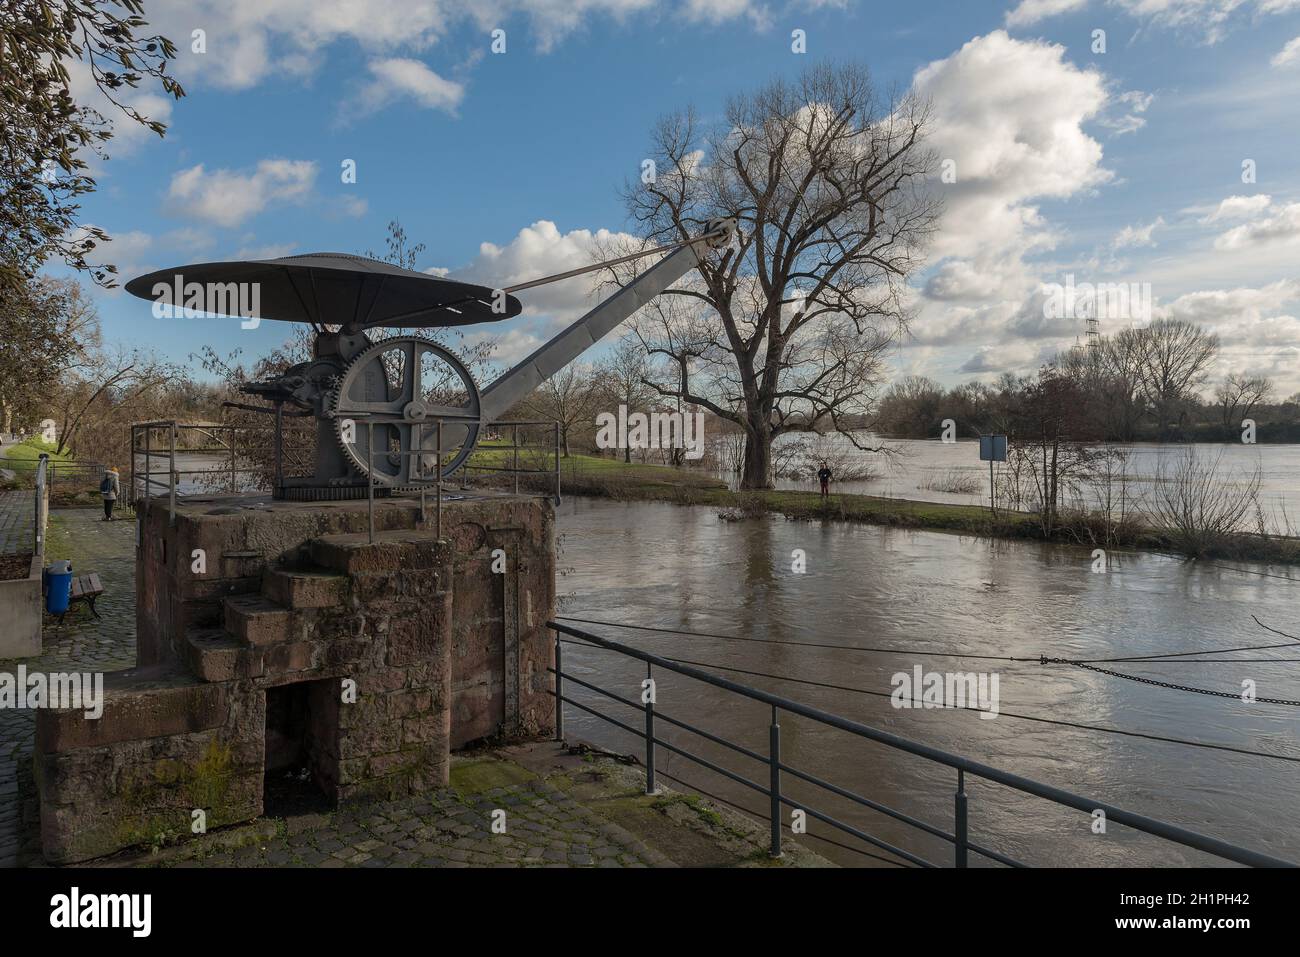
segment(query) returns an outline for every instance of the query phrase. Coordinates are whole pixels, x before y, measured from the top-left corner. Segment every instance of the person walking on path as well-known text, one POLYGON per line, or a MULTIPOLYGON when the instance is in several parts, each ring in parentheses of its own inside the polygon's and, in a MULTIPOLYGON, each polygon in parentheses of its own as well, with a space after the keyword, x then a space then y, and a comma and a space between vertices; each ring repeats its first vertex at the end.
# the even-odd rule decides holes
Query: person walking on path
POLYGON ((100 485, 100 492, 103 498, 104 512, 104 521, 112 521, 114 506, 120 492, 120 487, 118 471, 115 467, 109 467, 106 471, 100 485))
POLYGON ((817 474, 820 484, 820 494, 823 499, 827 498, 829 493, 829 483, 832 477, 832 472, 827 463, 823 461, 817 474))

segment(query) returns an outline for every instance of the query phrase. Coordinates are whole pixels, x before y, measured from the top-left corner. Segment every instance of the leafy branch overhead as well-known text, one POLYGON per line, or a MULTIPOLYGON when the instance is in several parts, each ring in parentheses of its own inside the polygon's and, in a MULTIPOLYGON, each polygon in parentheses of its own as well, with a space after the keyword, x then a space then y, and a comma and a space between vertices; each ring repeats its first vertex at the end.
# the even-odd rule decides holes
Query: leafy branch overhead
POLYGON ((61 260, 74 270, 89 272, 98 285, 113 286, 116 269, 109 263, 95 263, 94 250, 109 238, 101 228, 80 222, 78 199, 96 188, 85 154, 108 158, 104 148, 113 135, 112 117, 124 117, 163 136, 166 125, 145 115, 131 103, 127 92, 155 84, 177 100, 185 94, 179 82, 165 71, 178 50, 168 38, 149 34, 141 0, 6 0, 0 7, 0 284, 11 289, 34 276, 47 260, 61 260), (78 102, 73 93, 73 73, 86 70, 103 103, 78 102))

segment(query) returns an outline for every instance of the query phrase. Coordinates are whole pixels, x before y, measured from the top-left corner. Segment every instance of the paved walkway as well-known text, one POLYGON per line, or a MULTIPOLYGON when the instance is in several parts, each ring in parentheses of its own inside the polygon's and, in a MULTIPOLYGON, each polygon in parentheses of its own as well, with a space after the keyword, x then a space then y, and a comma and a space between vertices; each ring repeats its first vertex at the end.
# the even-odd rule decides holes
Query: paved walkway
POLYGON ((33 552, 34 496, 33 491, 11 490, 0 492, 0 555, 8 555, 33 552))
POLYGON ((607 821, 544 781, 535 780, 468 795, 449 787, 412 800, 364 806, 331 814, 292 818, 276 823, 277 833, 234 848, 181 846, 176 857, 159 856, 158 866, 209 867, 575 867, 636 868, 667 864, 667 859, 618 825, 607 821), (493 832, 494 815, 504 828, 504 833, 493 832))
MULTIPOLYGON (((96 603, 102 620, 95 620, 82 608, 69 615, 62 629, 47 619, 41 656, 17 661, 0 660, 0 672, 14 673, 20 663, 30 671, 114 671, 135 665, 134 578, 134 521, 103 522, 99 510, 52 510, 47 545, 48 559, 71 558, 75 571, 98 571, 107 591, 96 603)), ((0 867, 10 867, 32 855, 36 833, 20 825, 20 820, 37 821, 31 787, 31 757, 34 747, 35 716, 33 711, 1 709, 0 714, 0 867), (21 791, 30 804, 21 816, 19 803, 20 777, 24 779, 21 791)), ((26 500, 25 515, 31 512, 31 493, 0 493, 20 496, 26 500)))

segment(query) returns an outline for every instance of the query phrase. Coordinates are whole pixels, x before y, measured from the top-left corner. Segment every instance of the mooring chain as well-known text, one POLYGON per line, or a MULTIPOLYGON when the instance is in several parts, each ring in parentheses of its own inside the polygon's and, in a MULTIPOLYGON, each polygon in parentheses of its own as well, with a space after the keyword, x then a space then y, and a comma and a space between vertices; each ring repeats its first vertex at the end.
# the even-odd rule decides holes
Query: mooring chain
MULTIPOLYGON (((1075 666, 1106 675, 1122 678, 1145 684, 1198 694, 1241 700, 1241 693, 1211 690, 1182 685, 1101 668, 1080 661, 1042 656, 1039 660, 1041 664, 1057 663, 1075 666)), ((1254 702, 1300 707, 1300 701, 1284 699, 1257 697, 1254 702)))

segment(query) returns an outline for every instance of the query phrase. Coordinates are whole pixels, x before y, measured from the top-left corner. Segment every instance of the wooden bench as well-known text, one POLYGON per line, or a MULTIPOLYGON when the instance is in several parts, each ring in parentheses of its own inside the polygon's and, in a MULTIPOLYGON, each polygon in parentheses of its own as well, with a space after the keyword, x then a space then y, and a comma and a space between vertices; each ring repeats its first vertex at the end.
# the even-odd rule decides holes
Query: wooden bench
MULTIPOLYGON (((70 598, 68 611, 72 610, 73 606, 79 602, 86 602, 95 618, 100 618, 95 607, 96 599, 105 591, 97 573, 91 573, 83 576, 74 576, 71 582, 70 598)), ((62 625, 64 617, 67 612, 59 616, 59 624, 62 625)))

